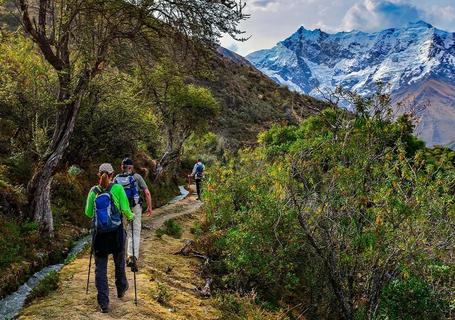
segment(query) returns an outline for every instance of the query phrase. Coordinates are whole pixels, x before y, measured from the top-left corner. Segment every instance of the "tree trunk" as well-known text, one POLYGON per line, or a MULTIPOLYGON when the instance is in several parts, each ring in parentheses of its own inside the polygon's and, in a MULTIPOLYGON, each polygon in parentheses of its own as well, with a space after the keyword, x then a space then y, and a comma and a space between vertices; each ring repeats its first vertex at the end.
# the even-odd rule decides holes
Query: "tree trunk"
POLYGON ((326 274, 335 296, 338 302, 342 318, 346 320, 350 320, 354 319, 352 305, 348 299, 347 299, 337 272, 336 263, 333 258, 334 253, 330 251, 326 252, 318 246, 317 242, 309 230, 303 212, 299 212, 298 219, 299 223, 302 228, 307 239, 315 251, 317 255, 321 258, 327 270, 326 274))
POLYGON ((154 179, 152 179, 156 182, 164 171, 166 169, 172 164, 179 160, 180 154, 180 148, 176 148, 178 149, 167 149, 167 150, 161 158, 157 166, 156 171, 154 175, 154 179))
POLYGON ((176 139, 175 134, 176 129, 172 127, 168 127, 166 130, 167 136, 167 146, 165 152, 159 161, 157 165, 153 180, 156 182, 164 171, 172 164, 178 163, 180 160, 180 156, 184 141, 184 139, 176 139))
POLYGON ((68 145, 69 141, 74 129, 75 123, 79 111, 82 96, 79 94, 76 100, 62 107, 57 117, 56 126, 53 137, 48 150, 46 154, 48 155, 41 165, 38 166, 33 177, 28 186, 30 210, 35 220, 39 224, 41 235, 52 238, 54 234, 53 219, 50 200, 50 195, 52 179, 68 145))

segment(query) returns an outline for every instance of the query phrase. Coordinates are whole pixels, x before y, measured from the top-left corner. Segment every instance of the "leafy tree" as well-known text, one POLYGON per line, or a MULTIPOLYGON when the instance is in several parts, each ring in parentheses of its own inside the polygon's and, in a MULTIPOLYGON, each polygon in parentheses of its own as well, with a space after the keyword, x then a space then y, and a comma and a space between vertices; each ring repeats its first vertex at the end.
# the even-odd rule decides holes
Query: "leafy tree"
POLYGON ((242 33, 237 29, 237 25, 245 16, 242 11, 244 5, 240 2, 229 0, 213 2, 208 0, 191 2, 185 1, 151 1, 93 0, 85 1, 41 0, 17 0, 24 31, 35 42, 44 58, 52 66, 58 80, 58 91, 55 101, 57 112, 52 137, 28 187, 30 208, 35 220, 39 222, 42 234, 48 236, 53 236, 53 222, 50 204, 50 191, 51 183, 57 167, 69 143, 80 108, 81 102, 89 87, 90 82, 104 69, 116 48, 123 47, 128 40, 147 39, 149 33, 157 30, 160 24, 164 24, 188 36, 214 42, 224 32, 235 37, 242 33))
POLYGON ((69 146, 65 160, 87 168, 96 161, 109 161, 114 162, 123 158, 128 154, 134 155, 139 150, 148 151, 154 158, 162 143, 161 133, 158 127, 158 118, 149 107, 149 101, 137 93, 134 77, 115 69, 109 69, 91 83, 90 94, 82 102, 80 115, 76 123, 75 132, 69 146))
POLYGON ((47 134, 51 127, 47 120, 53 113, 53 98, 55 91, 56 78, 52 74, 51 69, 35 51, 32 42, 18 34, 10 33, 4 33, 0 40, 0 111, 3 143, 2 154, 8 156, 14 153, 28 152, 31 159, 36 160, 42 156, 48 143, 47 134))
POLYGON ((184 78, 177 66, 169 62, 165 62, 156 66, 149 72, 141 69, 141 76, 142 90, 152 103, 154 108, 159 115, 166 138, 166 145, 164 153, 160 159, 157 167, 156 178, 160 175, 165 168, 171 164, 179 161, 183 145, 188 138, 193 134, 201 134, 206 132, 211 122, 217 115, 219 111, 219 104, 208 89, 192 84, 185 83, 184 78))

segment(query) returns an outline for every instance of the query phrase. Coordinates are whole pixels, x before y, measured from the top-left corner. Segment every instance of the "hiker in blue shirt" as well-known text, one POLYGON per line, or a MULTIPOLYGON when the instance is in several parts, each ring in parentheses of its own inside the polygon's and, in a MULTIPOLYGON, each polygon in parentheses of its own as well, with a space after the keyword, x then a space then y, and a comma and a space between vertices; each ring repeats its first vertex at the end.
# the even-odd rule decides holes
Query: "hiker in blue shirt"
POLYGON ((202 200, 201 194, 202 192, 202 181, 204 177, 204 175, 205 165, 203 164, 201 159, 198 159, 197 163, 194 165, 193 170, 190 176, 194 177, 196 185, 197 193, 198 197, 197 200, 202 200))

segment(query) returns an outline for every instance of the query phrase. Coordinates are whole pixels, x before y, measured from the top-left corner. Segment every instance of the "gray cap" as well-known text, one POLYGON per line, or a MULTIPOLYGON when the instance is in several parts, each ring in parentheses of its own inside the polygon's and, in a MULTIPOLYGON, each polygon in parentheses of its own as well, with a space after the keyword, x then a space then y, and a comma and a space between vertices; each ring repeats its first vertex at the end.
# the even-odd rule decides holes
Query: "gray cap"
POLYGON ((114 170, 111 164, 109 163, 104 163, 100 165, 99 170, 100 174, 101 172, 105 172, 109 174, 110 174, 114 172, 114 170))

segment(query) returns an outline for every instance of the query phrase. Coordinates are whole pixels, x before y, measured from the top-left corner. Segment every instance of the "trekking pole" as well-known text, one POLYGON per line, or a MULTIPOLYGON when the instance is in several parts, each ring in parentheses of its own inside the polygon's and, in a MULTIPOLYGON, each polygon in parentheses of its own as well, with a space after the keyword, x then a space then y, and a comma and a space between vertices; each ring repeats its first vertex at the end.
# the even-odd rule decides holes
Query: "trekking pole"
MULTIPOLYGON (((134 237, 134 221, 135 220, 131 221, 131 226, 132 240, 132 244, 133 258, 135 263, 137 268, 137 260, 135 256, 135 252, 134 237)), ((136 269, 135 267, 133 273, 134 283, 134 289, 135 297, 134 302, 137 307, 137 294, 136 275, 136 269)))
POLYGON ((92 234, 91 247, 90 252, 89 265, 87 278, 86 289, 86 294, 88 294, 89 289, 89 285, 91 269, 92 260, 93 250, 93 236, 92 234))

